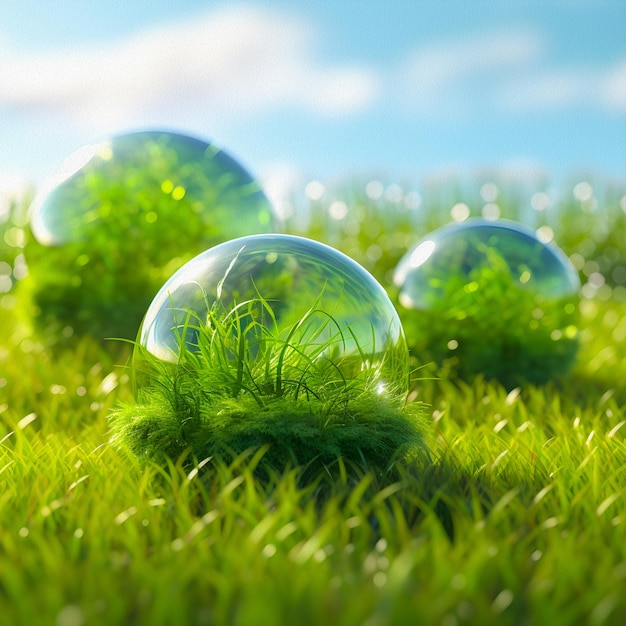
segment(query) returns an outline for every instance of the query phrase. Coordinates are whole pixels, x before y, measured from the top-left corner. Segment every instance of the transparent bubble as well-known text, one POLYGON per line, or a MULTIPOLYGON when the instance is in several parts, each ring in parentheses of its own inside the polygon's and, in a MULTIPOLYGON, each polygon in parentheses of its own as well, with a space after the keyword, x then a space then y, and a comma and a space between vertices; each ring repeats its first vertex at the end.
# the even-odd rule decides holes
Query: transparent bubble
POLYGON ((177 237, 184 232, 182 220, 195 221, 206 237, 218 237, 223 240, 247 234, 266 231, 271 226, 272 210, 259 185, 244 168, 226 153, 214 145, 193 137, 169 132, 147 131, 115 136, 98 144, 85 146, 70 156, 33 204, 31 222, 34 235, 43 245, 57 245, 89 238, 102 229, 120 236, 126 229, 145 230, 148 224, 176 226, 177 237))
POLYGON ((70 156, 50 183, 38 194, 31 208, 31 229, 40 246, 29 261, 37 276, 37 304, 43 313, 97 334, 107 333, 117 336, 134 337, 143 311, 164 281, 185 262, 209 246, 237 237, 273 231, 273 215, 271 206, 256 180, 229 155, 214 145, 190 136, 160 131, 145 131, 115 136, 98 144, 83 147, 70 156), (54 267, 54 297, 45 293, 51 280, 50 266, 54 267))
POLYGON ((574 359, 578 344, 577 307, 580 282, 577 272, 565 254, 555 245, 542 242, 534 232, 519 224, 505 220, 470 219, 463 223, 448 225, 423 238, 401 259, 394 273, 394 284, 398 287, 401 312, 411 347, 422 361, 433 360, 463 375, 484 374, 510 385, 526 380, 541 382, 568 369, 574 359), (453 354, 449 345, 455 345, 453 354))
POLYGON ((207 379, 208 392, 236 395, 245 391, 260 396, 321 397, 332 396, 338 389, 352 393, 368 391, 396 398, 404 397, 408 384, 408 352, 400 320, 386 292, 367 271, 350 258, 328 246, 305 238, 287 235, 255 235, 227 242, 205 251, 186 264, 168 280, 153 300, 142 323, 133 360, 138 394, 153 382, 149 373, 168 363, 197 368, 207 379))

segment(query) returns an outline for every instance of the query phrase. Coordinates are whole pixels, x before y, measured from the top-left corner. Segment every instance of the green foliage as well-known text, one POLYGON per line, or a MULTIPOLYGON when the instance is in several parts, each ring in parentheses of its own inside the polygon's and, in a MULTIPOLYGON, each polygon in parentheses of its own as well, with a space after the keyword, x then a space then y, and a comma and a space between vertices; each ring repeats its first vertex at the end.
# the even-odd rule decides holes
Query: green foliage
POLYGON ((5 199, 0 193, 0 309, 13 308, 16 303, 13 291, 16 284, 19 280, 24 278, 27 272, 24 250, 27 240, 28 221, 27 206, 31 196, 31 192, 24 192, 22 199, 11 198, 5 199))
POLYGON ((37 224, 46 245, 39 244, 30 233, 25 252, 31 275, 21 284, 24 301, 32 301, 32 317, 43 332, 58 332, 67 327, 73 328, 75 335, 90 334, 101 339, 113 337, 134 338, 144 313, 157 291, 172 273, 193 257, 213 245, 241 235, 273 231, 271 206, 258 185, 239 165, 213 145, 183 136, 154 132, 123 135, 99 145, 94 156, 81 170, 52 189, 44 199, 37 224))
MULTIPOLYGON (((321 296, 305 311, 301 318, 289 323, 291 316, 286 314, 279 323, 276 309, 291 311, 289 301, 270 302, 260 295, 225 310, 220 299, 207 308, 206 319, 195 319, 198 314, 183 310, 185 321, 171 331, 175 346, 169 348, 177 364, 174 370, 175 376, 185 380, 175 388, 184 388, 183 393, 192 396, 215 395, 237 397, 243 393, 251 395, 261 407, 266 396, 343 403, 363 393, 383 393, 394 403, 401 403, 406 390, 406 349, 402 342, 381 349, 372 339, 369 351, 361 346, 351 324, 340 325, 332 315, 317 307, 321 296), (393 373, 397 380, 389 379, 393 373)), ((171 363, 155 357, 139 344, 136 348, 134 363, 139 382, 145 379, 149 385, 160 387, 171 377, 171 363)), ((174 321, 180 310, 172 311, 174 321)))
POLYGON ((115 443, 129 447, 140 459, 164 464, 168 459, 177 459, 189 451, 194 459, 227 458, 240 455, 248 450, 268 449, 259 466, 263 477, 273 472, 280 473, 289 467, 305 467, 304 481, 314 478, 341 459, 349 465, 371 470, 378 475, 386 475, 397 462, 416 452, 425 454, 424 438, 415 405, 412 411, 402 411, 376 396, 363 395, 345 407, 328 407, 320 403, 289 400, 272 400, 260 407, 251 397, 219 398, 207 404, 197 403, 195 398, 176 396, 174 407, 161 396, 149 398, 147 404, 131 404, 114 411, 111 417, 115 443))
POLYGON ((488 249, 485 262, 475 266, 468 273, 458 272, 450 274, 446 268, 436 268, 429 276, 429 290, 425 295, 424 309, 400 309, 414 359, 420 367, 434 361, 449 376, 471 379, 480 374, 490 379, 496 379, 510 389, 526 381, 541 384, 568 371, 575 359, 578 346, 578 328, 576 324, 577 296, 556 298, 534 294, 532 290, 526 289, 512 273, 503 257, 493 249, 488 249))
MULTIPOLYGON (((540 388, 529 384, 509 392, 493 381, 421 380, 418 398, 428 403, 430 457, 396 465, 394 474, 383 475, 339 461, 304 481, 301 467, 259 476, 259 466, 268 450, 194 461, 188 454, 162 464, 138 460, 110 442, 110 409, 133 402, 127 370, 114 366, 130 355, 127 344, 107 346, 83 337, 72 350, 49 350, 33 342, 10 343, 3 338, 0 353, 0 525, 0 614, 7 623, 162 624, 332 623, 358 626, 366 623, 551 624, 620 624, 626 615, 623 589, 626 578, 626 495, 624 491, 626 378, 626 308, 623 303, 584 299, 581 309, 581 358, 570 375, 540 388)), ((249 397, 250 412, 259 405, 249 397)))
MULTIPOLYGON (((259 475, 259 465, 269 449, 193 460, 188 452, 164 465, 137 458, 111 443, 110 410, 134 403, 127 369, 118 367, 131 355, 127 343, 101 343, 85 335, 70 350, 27 334, 13 319, 21 314, 22 302, 12 290, 0 297, 0 606, 2 623, 74 625, 147 624, 341 624, 345 626, 431 624, 546 624, 609 626, 626 621, 626 492, 623 485, 626 462, 626 300, 619 272, 613 272, 626 257, 620 204, 608 202, 595 190, 600 206, 594 211, 571 201, 560 223, 559 205, 535 216, 554 228, 555 238, 576 261, 585 285, 580 306, 579 357, 570 372, 539 387, 528 382, 509 391, 495 381, 426 377, 415 384, 411 398, 429 404, 427 440, 430 456, 399 464, 387 475, 339 461, 302 481, 304 467, 259 475), (580 213, 588 211, 600 233, 579 226, 580 213), (605 284, 587 280, 595 271, 604 274, 605 284), (609 222, 616 230, 603 232, 609 222)), ((447 207, 471 196, 443 186, 441 197, 424 195, 420 214, 433 228, 448 220, 447 207)), ((502 212, 514 220, 515 193, 501 189, 502 212)), ((262 407, 249 395, 244 406, 259 413, 262 407)), ((11 246, 7 253, 18 257, 22 248, 11 246)), ((234 413, 239 400, 224 400, 234 413)))
POLYGON ((176 459, 189 450, 195 459, 235 454, 269 445, 262 464, 264 470, 282 471, 287 467, 307 466, 313 476, 342 458, 352 465, 369 467, 383 474, 398 460, 425 449, 418 405, 402 409, 405 380, 386 381, 379 377, 387 359, 401 358, 393 349, 383 356, 363 353, 348 327, 341 328, 330 315, 312 306, 302 318, 285 328, 279 325, 271 304, 260 297, 237 304, 225 313, 218 304, 210 308, 206 323, 189 319, 178 332, 176 364, 158 359, 141 346, 136 346, 133 364, 139 404, 122 407, 112 415, 112 425, 117 443, 128 446, 138 457, 162 463, 166 458, 176 459), (343 354, 347 340, 355 344, 359 352, 343 354))
POLYGON ((623 206, 626 189, 622 181, 610 181, 597 176, 578 178, 556 186, 549 179, 529 181, 487 171, 470 178, 441 176, 423 180, 416 185, 414 181, 390 181, 384 177, 347 183, 344 179, 328 185, 319 199, 304 201, 295 196, 290 200, 288 217, 283 222, 284 233, 304 234, 334 246, 367 268, 382 285, 391 285, 393 271, 404 253, 422 237, 451 221, 471 217, 500 217, 519 222, 533 229, 544 227, 551 229, 555 242, 574 262, 583 282, 595 271, 600 271, 611 287, 619 286, 622 300, 626 300, 626 280, 624 240, 626 232, 626 213, 623 206), (336 213, 332 210, 336 203, 345 204, 347 210, 336 213), (485 201, 485 187, 490 187, 491 196, 485 201))
MULTIPOLYGON (((470 180, 445 177, 400 185, 382 178, 348 184, 343 181, 327 186, 320 198, 301 203, 292 198, 292 212, 283 225, 287 232, 302 233, 332 244, 367 268, 387 289, 399 312, 412 354, 412 366, 422 368, 423 374, 443 377, 460 376, 470 380, 478 373, 503 381, 509 388, 521 383, 523 378, 534 383, 541 383, 564 374, 576 359, 577 338, 573 335, 577 312, 571 313, 570 301, 532 303, 529 294, 504 288, 508 278, 505 273, 478 293, 460 292, 444 299, 457 315, 464 306, 474 313, 463 320, 456 320, 448 310, 432 313, 404 310, 398 298, 398 290, 392 286, 393 271, 406 251, 427 234, 451 221, 488 215, 514 220, 534 229, 541 228, 570 258, 581 279, 583 295, 589 300, 626 302, 626 214, 625 207, 626 189, 622 183, 589 176, 555 188, 549 181, 516 181, 493 172, 486 172, 470 180), (538 320, 522 314, 539 308, 544 315, 538 320), (346 211, 335 212, 332 207, 345 203, 346 211), (457 341, 459 346, 452 351, 448 346, 449 341, 457 341), (523 323, 511 324, 511 319, 527 320, 523 323), (481 311, 474 305, 484 303, 481 311)), ((490 276, 479 277, 473 283, 486 283, 490 276)))

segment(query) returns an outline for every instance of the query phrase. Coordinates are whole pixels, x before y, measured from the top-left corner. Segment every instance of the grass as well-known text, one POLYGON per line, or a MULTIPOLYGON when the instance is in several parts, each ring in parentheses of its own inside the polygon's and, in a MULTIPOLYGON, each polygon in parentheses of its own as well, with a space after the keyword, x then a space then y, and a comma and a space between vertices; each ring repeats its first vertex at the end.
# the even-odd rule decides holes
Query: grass
POLYGON ((487 263, 478 263, 467 273, 437 268, 425 273, 428 277, 428 287, 412 290, 425 300, 423 307, 399 307, 403 315, 405 331, 411 339, 412 354, 422 367, 434 362, 450 376, 468 379, 480 374, 499 381, 509 389, 528 381, 541 384, 561 375, 569 369, 574 361, 578 347, 577 309, 578 291, 564 296, 534 293, 524 287, 512 272, 502 255, 492 249, 487 249, 487 263))
MULTIPOLYGON (((81 337, 71 349, 22 332, 12 291, 1 297, 3 321, 0 334, 0 614, 3 623, 72 626, 83 624, 336 624, 372 626, 386 624, 617 624, 626 619, 626 350, 626 305, 619 270, 624 258, 622 209, 609 203, 598 217, 592 246, 577 229, 588 214, 578 204, 560 209, 571 216, 548 215, 557 242, 568 241, 566 253, 581 256, 580 350, 572 371, 542 386, 526 383, 510 390, 483 377, 414 380, 410 401, 427 402, 429 456, 397 467, 395 476, 386 476, 342 462, 302 483, 302 468, 288 467, 259 479, 256 472, 268 449, 197 459, 184 454, 163 464, 144 463, 111 443, 110 416, 116 406, 134 401, 127 364, 131 346, 81 337), (594 273, 606 276, 601 285, 594 273)), ((8 246, 1 261, 12 267, 20 248, 8 246)), ((364 254, 371 246, 365 234, 357 240, 364 254)))
MULTIPOLYGON (((177 363, 161 361, 140 344, 135 346, 133 364, 138 402, 120 407, 110 418, 116 443, 128 447, 141 459, 159 462, 180 458, 186 451, 195 459, 242 454, 250 449, 268 447, 260 462, 260 472, 280 472, 287 466, 305 467, 305 481, 326 471, 331 477, 338 457, 350 466, 361 466, 379 475, 388 475, 396 463, 409 457, 426 454, 419 416, 421 406, 416 403, 403 407, 408 384, 408 353, 404 339, 381 355, 377 346, 366 352, 351 329, 318 308, 322 293, 298 321, 286 325, 274 309, 283 303, 271 303, 261 296, 225 307, 220 300, 207 304, 208 312, 201 321, 195 310, 177 332, 177 363), (397 380, 387 379, 390 371, 397 380)), ((177 313, 165 310, 169 317, 177 313)))
POLYGON ((216 146, 191 137, 165 132, 139 132, 115 136, 97 145, 80 171, 62 181, 34 204, 41 208, 35 213, 39 242, 30 234, 24 252, 31 272, 20 284, 23 302, 30 302, 34 313, 31 317, 43 329, 70 328, 79 335, 90 333, 100 338, 117 337, 133 339, 144 312, 165 280, 184 263, 207 248, 232 238, 257 232, 271 232, 271 206, 259 186, 239 164, 216 146), (181 216, 184 216, 184 232, 181 236, 181 216))

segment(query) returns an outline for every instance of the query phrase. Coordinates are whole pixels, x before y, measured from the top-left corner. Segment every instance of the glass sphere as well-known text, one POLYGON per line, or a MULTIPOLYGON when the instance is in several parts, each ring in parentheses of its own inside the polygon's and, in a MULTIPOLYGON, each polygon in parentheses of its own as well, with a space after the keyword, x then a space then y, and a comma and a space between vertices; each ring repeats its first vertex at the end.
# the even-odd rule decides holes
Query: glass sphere
POLYGON ((44 316, 95 334, 134 337, 143 311, 164 281, 185 262, 209 246, 240 236, 273 231, 272 207, 255 179, 234 159, 214 145, 190 136, 161 131, 147 131, 119 135, 97 144, 83 147, 70 156, 53 179, 36 198, 31 208, 31 230, 40 246, 32 246, 30 266, 36 275, 36 303, 44 316))
POLYGON ((45 245, 58 245, 87 239, 103 229, 121 236, 128 228, 139 230, 176 226, 175 239, 182 235, 184 222, 198 222, 206 241, 212 236, 225 240, 245 234, 264 232, 271 227, 272 210, 259 185, 244 168, 226 153, 214 145, 193 137, 164 131, 144 131, 115 136, 98 144, 85 146, 72 154, 35 201, 32 208, 32 230, 39 242, 45 245))
POLYGON ((471 219, 464 222, 445 226, 424 237, 401 258, 392 278, 399 292, 400 313, 415 355, 422 362, 432 360, 462 375, 484 374, 487 378, 496 378, 510 386, 525 380, 540 383, 567 370, 574 360, 578 345, 577 310, 580 283, 578 274, 565 254, 556 246, 541 242, 533 231, 520 224, 506 220, 471 219))
POLYGON ((339 251, 309 239, 288 235, 255 235, 226 242, 201 253, 176 272, 163 286, 148 309, 140 328, 134 361, 138 394, 153 381, 146 373, 165 363, 194 367, 209 375, 208 392, 233 394, 247 391, 256 395, 332 398, 338 389, 356 394, 366 390, 396 398, 405 397, 408 385, 408 352, 401 323, 394 307, 384 289, 364 268, 339 251))

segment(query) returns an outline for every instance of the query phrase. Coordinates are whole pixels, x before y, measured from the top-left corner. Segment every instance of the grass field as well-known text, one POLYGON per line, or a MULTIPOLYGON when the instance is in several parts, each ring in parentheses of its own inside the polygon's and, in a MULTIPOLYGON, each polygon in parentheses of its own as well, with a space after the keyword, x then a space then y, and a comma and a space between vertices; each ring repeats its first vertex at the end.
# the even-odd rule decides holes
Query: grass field
MULTIPOLYGON (((303 486, 298 468, 288 468, 263 482, 253 472, 266 450, 254 450, 232 459, 173 460, 166 466, 146 465, 110 444, 109 413, 120 401, 132 402, 127 344, 82 337, 65 346, 25 330, 15 289, 23 272, 23 238, 18 206, 6 212, 1 223, 0 369, 0 624, 69 626, 127 624, 334 624, 361 626, 432 624, 618 624, 626 622, 626 233, 624 190, 594 189, 592 194, 579 185, 546 205, 548 194, 525 197, 521 191, 503 186, 497 202, 501 215, 551 230, 582 276, 580 311, 581 348, 572 372, 543 386, 523 385, 510 390, 481 378, 460 381, 427 367, 415 373, 410 400, 426 403, 428 455, 400 468, 390 479, 341 463, 303 486)), ((465 211, 481 213, 479 193, 447 184, 422 195, 419 211, 401 206, 395 195, 342 187, 340 200, 330 194, 311 201, 312 219, 305 224, 288 220, 284 228, 338 245, 373 272, 383 284, 407 245, 430 229, 465 211)))

